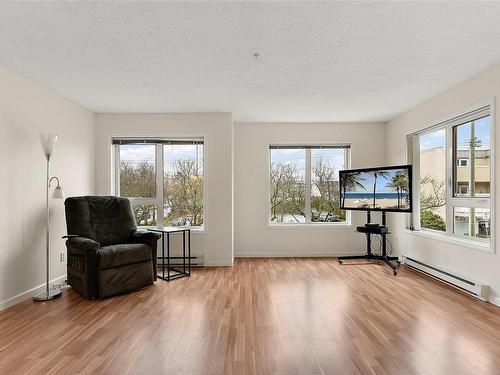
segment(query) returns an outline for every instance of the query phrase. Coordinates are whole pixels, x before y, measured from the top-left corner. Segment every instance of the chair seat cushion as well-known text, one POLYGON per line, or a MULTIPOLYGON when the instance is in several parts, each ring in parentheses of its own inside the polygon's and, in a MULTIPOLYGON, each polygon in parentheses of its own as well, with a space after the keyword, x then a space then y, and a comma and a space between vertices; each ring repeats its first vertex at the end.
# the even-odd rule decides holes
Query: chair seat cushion
POLYGON ((117 244, 100 247, 98 251, 98 268, 102 270, 133 264, 144 262, 152 260, 152 252, 150 246, 143 244, 117 244))

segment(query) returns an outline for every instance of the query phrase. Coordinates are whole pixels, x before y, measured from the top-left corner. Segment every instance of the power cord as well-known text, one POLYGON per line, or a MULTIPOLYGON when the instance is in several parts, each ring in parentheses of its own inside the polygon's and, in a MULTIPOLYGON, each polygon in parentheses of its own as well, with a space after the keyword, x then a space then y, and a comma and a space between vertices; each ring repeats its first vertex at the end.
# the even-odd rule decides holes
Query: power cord
MULTIPOLYGON (((382 255, 382 235, 377 234, 376 237, 379 242, 379 250, 377 255, 382 255)), ((390 245, 389 247, 388 256, 392 256, 393 250, 393 245, 389 238, 386 237, 386 239, 389 245, 390 245)), ((373 249, 372 247, 372 251, 373 253, 373 249)))
POLYGON ((380 235, 376 235, 376 237, 378 241, 378 248, 377 255, 381 256, 379 255, 381 255, 382 244, 381 240, 380 235))
MULTIPOLYGON (((378 255, 381 256, 382 254, 382 235, 378 234, 375 235, 379 243, 378 250, 378 252, 375 248, 376 244, 375 246, 374 241, 371 241, 370 248, 371 246, 371 251, 374 255, 378 255)), ((386 237, 386 239, 389 245, 387 256, 392 256, 393 250, 393 245, 389 238, 386 237)))
POLYGON ((387 240, 390 246, 389 256, 391 256, 393 252, 393 247, 392 243, 388 237, 387 240))
POLYGON ((371 241, 370 242, 370 250, 372 254, 376 254, 376 244, 374 242, 376 241, 373 239, 373 235, 371 236, 370 237, 371 241))

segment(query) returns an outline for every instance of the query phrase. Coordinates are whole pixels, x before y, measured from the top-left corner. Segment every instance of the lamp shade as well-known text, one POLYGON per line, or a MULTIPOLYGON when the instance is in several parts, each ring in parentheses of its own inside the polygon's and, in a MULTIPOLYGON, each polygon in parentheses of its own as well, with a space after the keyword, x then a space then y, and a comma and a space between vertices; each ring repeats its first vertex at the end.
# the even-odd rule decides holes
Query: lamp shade
POLYGON ((56 143, 57 141, 58 136, 53 134, 46 134, 46 133, 40 135, 40 139, 43 151, 48 161, 52 154, 56 143))
POLYGON ((58 185, 54 190, 52 196, 53 199, 64 199, 65 197, 63 190, 61 187, 61 186, 58 185))

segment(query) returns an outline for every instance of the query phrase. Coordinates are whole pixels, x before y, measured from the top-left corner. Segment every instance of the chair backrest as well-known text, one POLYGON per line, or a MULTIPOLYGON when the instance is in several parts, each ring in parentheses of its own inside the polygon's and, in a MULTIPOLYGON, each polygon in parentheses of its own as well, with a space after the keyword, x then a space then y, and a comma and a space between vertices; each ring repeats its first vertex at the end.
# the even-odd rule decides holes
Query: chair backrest
POLYGON ((137 228, 130 202, 127 198, 121 198, 113 196, 86 196, 82 197, 70 197, 65 200, 65 205, 66 221, 68 234, 82 236, 97 241, 102 245, 117 244, 126 242, 137 228))

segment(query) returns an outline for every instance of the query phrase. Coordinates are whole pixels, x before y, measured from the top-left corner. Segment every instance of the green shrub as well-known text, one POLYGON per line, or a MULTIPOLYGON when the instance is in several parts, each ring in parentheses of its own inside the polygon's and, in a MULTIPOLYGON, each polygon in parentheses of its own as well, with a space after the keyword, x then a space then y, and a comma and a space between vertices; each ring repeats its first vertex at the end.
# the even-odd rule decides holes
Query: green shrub
POLYGON ((421 210, 420 215, 420 220, 421 226, 422 228, 431 229, 442 231, 446 231, 446 224, 442 217, 436 214, 430 210, 421 210))

